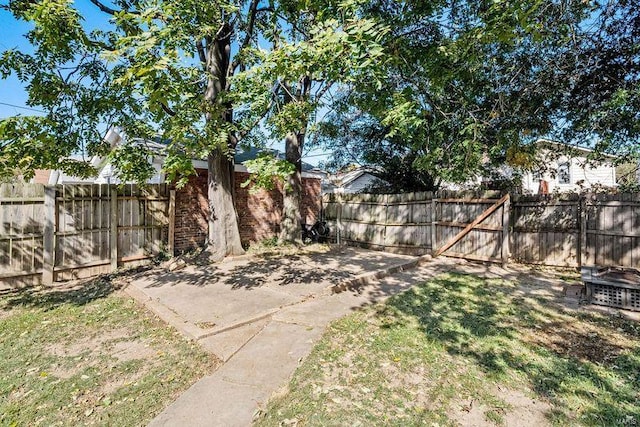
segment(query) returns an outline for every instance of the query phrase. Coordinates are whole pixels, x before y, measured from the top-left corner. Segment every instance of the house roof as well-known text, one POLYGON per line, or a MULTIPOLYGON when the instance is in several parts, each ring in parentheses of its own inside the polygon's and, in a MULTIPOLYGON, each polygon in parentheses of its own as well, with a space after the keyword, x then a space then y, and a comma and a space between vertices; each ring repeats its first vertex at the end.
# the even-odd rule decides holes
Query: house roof
MULTIPOLYGON (((260 154, 267 153, 272 155, 278 159, 285 160, 285 154, 276 149, 264 148, 258 148, 254 147, 244 148, 239 147, 236 152, 234 156, 234 160, 235 164, 244 164, 245 161, 256 159, 260 154)), ((309 172, 315 169, 315 166, 309 164, 303 161, 302 164, 302 171, 309 172)))
MULTIPOLYGON (((544 138, 539 138, 535 143, 539 145, 543 145, 560 147, 563 149, 574 152, 580 152, 585 154, 589 154, 594 152, 594 150, 589 148, 576 145, 573 145, 565 143, 544 138)), ((605 153, 602 153, 603 156, 609 158, 613 159, 617 157, 617 156, 605 153)))
MULTIPOLYGON (((234 156, 234 164, 241 165, 247 161, 256 159, 260 155, 264 153, 270 154, 279 159, 285 160, 285 154, 276 149, 253 147, 238 147, 234 156)), ((131 139, 135 142, 143 144, 155 154, 163 156, 169 142, 168 140, 157 137, 152 140, 137 138, 131 139)), ((314 166, 302 161, 302 171, 309 172, 317 168, 314 166)), ((192 159, 206 161, 206 158, 198 159, 192 159)))
POLYGON ((361 167, 354 170, 336 175, 335 180, 339 185, 343 186, 348 185, 364 175, 369 174, 373 176, 371 169, 365 167, 361 167))

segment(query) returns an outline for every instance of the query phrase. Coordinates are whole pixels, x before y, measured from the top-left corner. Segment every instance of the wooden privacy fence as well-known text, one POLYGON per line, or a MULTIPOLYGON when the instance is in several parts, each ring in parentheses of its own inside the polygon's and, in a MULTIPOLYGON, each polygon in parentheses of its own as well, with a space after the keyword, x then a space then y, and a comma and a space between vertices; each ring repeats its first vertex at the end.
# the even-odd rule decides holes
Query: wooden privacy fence
POLYGON ((394 195, 372 195, 368 194, 344 195, 337 194, 325 195, 323 201, 325 216, 335 241, 398 252, 420 254, 441 252, 445 255, 484 261, 506 262, 510 260, 526 263, 570 267, 585 265, 611 265, 640 268, 640 194, 601 194, 546 196, 508 196, 501 199, 502 195, 495 192, 473 193, 425 192, 394 195))
POLYGON ((493 192, 474 194, 421 192, 390 195, 362 194, 350 195, 329 194, 324 197, 323 202, 325 217, 329 224, 334 240, 350 244, 356 244, 389 251, 414 254, 434 253, 446 246, 446 255, 486 261, 503 261, 508 255, 507 247, 502 245, 505 234, 503 217, 509 213, 508 205, 504 204, 499 193, 493 192), (466 228, 489 208, 498 205, 478 224, 471 228, 466 228))
POLYGON ((172 252, 173 214, 175 199, 174 191, 164 184, 141 187, 130 185, 119 186, 83 184, 79 185, 45 186, 38 184, 1 184, 0 189, 0 281, 10 285, 43 283, 49 284, 55 281, 95 275, 115 270, 119 266, 126 265, 130 266, 150 259, 165 251, 172 252))

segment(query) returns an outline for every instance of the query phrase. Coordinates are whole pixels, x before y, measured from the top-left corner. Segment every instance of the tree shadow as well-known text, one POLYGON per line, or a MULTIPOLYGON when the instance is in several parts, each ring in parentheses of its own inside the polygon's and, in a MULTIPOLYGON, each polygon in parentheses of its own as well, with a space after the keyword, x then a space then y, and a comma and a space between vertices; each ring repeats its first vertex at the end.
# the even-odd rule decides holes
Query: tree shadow
POLYGON ((268 254, 256 255, 245 261, 238 262, 234 264, 233 260, 216 264, 195 263, 182 270, 171 272, 159 269, 152 272, 152 277, 145 277, 145 288, 182 285, 205 287, 213 285, 226 286, 232 289, 243 289, 250 290, 265 286, 303 286, 321 283, 332 284, 366 272, 379 270, 400 260, 380 252, 363 252, 349 248, 342 250, 333 249, 326 252, 304 252, 288 254, 268 254))
POLYGON ((8 310, 19 307, 38 308, 48 311, 65 304, 70 304, 78 306, 82 306, 106 297, 123 288, 126 284, 126 278, 133 273, 140 273, 151 270, 152 266, 142 266, 137 268, 80 280, 64 283, 58 283, 52 287, 42 286, 6 289, 0 291, 0 310, 8 310))
POLYGON ((80 306, 85 305, 91 302, 108 296, 120 288, 120 286, 116 284, 107 276, 102 276, 89 280, 83 280, 81 284, 72 287, 62 286, 54 288, 49 288, 40 286, 18 289, 12 289, 0 295, 4 301, 2 309, 7 310, 16 307, 24 307, 41 308, 47 311, 52 310, 64 304, 71 304, 80 306))
POLYGON ((484 280, 472 275, 449 274, 431 280, 389 300, 378 313, 384 320, 383 327, 393 327, 396 322, 417 321, 426 336, 442 345, 448 353, 466 358, 488 376, 498 381, 516 378, 528 382, 533 392, 551 402, 555 408, 547 417, 566 422, 578 422, 590 425, 635 425, 629 423, 640 420, 640 347, 640 327, 624 319, 590 313, 566 311, 555 301, 533 296, 513 297, 519 286, 502 280, 484 280), (575 398, 587 403, 581 408, 574 408, 575 398), (577 410, 580 414, 580 420, 574 419, 577 410))
POLYGON ((342 260, 338 254, 314 254, 313 257, 294 255, 283 257, 268 256, 262 257, 245 265, 235 267, 229 271, 225 278, 224 283, 234 289, 250 289, 270 283, 279 286, 284 286, 296 284, 309 284, 325 281, 329 279, 333 281, 345 279, 352 276, 351 272, 334 268, 326 268, 328 264, 335 263, 339 264, 342 260))

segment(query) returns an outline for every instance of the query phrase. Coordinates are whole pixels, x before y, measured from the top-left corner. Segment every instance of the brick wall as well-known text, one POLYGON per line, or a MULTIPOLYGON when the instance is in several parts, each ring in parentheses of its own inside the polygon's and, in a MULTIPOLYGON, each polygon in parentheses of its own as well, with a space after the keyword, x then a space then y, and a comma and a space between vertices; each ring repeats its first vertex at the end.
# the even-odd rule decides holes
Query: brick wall
POLYGON ((235 202, 238 215, 240 236, 243 245, 247 245, 251 242, 258 242, 265 239, 276 236, 280 230, 279 225, 282 217, 283 201, 283 195, 282 188, 279 184, 276 189, 269 191, 263 189, 253 194, 250 191, 249 187, 243 188, 240 185, 250 177, 249 173, 235 172, 235 202))
POLYGON ((315 223, 316 220, 320 219, 321 201, 321 184, 320 179, 303 178, 303 194, 301 206, 301 213, 302 221, 310 224, 315 223))
MULTIPOLYGON (((248 179, 249 173, 236 172, 234 189, 239 222, 240 237, 243 245, 247 246, 253 242, 258 242, 265 239, 277 236, 280 230, 283 200, 283 192, 281 186, 271 191, 261 190, 252 194, 249 187, 242 188, 241 184, 248 179)), ((207 236, 207 218, 208 212, 207 189, 207 171, 199 168, 197 176, 191 177, 187 185, 176 191, 176 214, 175 243, 176 253, 200 247, 205 243, 207 236)), ((320 216, 320 179, 303 178, 302 218, 304 222, 312 223, 320 216)))
POLYGON ((205 243, 208 233, 208 225, 207 220, 208 214, 207 183, 207 171, 204 169, 196 169, 197 175, 190 177, 188 183, 182 188, 176 189, 175 212, 175 249, 177 253, 201 247, 205 243))

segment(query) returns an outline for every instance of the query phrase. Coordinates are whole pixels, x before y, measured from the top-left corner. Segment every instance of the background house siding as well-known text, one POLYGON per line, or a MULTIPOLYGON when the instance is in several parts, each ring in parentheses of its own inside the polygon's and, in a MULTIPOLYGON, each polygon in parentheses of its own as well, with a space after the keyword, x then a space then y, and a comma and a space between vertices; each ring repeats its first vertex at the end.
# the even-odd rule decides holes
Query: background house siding
MULTIPOLYGON (((549 172, 543 174, 542 178, 548 182, 549 192, 559 191, 560 192, 572 192, 590 188, 596 185, 600 185, 611 187, 616 185, 615 167, 609 163, 605 163, 594 165, 585 165, 586 159, 582 157, 568 159, 562 157, 555 161, 549 165, 549 172), (570 183, 566 184, 560 184, 558 180, 557 172, 559 165, 565 163, 569 163, 570 179, 570 183)), ((523 191, 535 194, 539 191, 540 180, 534 176, 530 171, 523 176, 523 191)))

